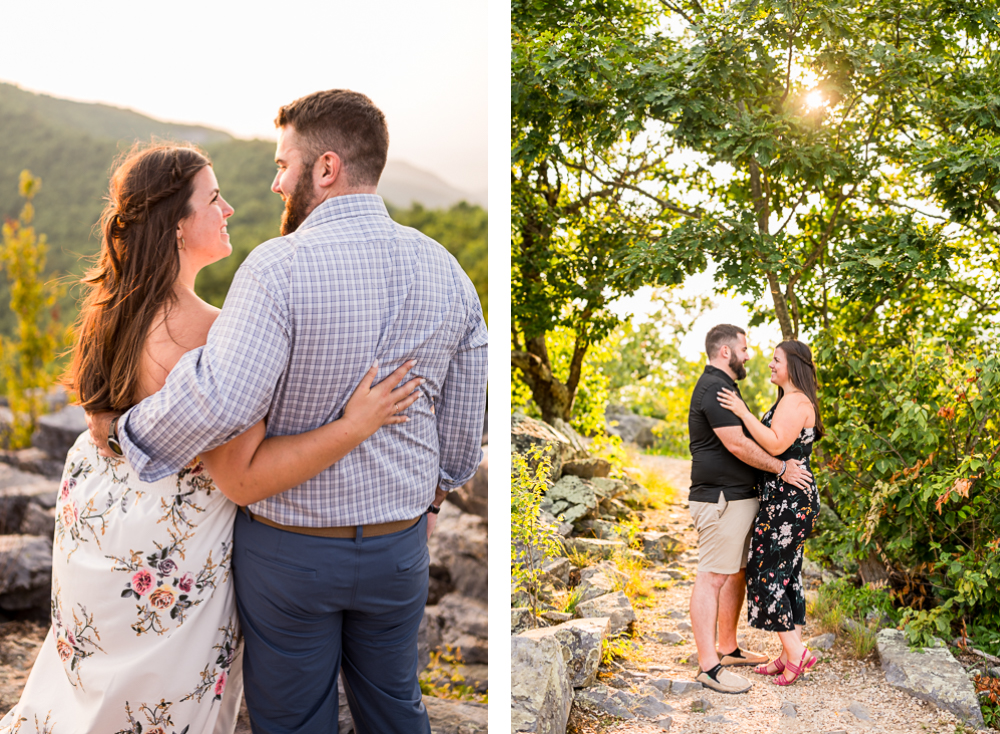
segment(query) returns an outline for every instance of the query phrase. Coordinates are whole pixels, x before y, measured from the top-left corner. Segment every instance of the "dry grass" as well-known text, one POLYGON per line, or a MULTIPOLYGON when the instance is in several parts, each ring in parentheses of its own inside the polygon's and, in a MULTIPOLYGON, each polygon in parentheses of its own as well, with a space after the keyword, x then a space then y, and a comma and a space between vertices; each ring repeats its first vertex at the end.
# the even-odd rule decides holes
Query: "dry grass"
POLYGON ((676 502, 678 491, 676 487, 664 477, 661 471, 654 467, 642 464, 640 455, 632 449, 628 455, 628 473, 631 478, 646 488, 649 493, 649 504, 652 509, 662 509, 676 502))

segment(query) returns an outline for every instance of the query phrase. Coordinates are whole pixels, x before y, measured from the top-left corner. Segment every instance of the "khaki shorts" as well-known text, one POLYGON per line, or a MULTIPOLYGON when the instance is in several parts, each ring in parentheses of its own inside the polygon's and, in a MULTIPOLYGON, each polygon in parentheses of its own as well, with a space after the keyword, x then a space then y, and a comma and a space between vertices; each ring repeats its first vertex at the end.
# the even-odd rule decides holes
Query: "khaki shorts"
POLYGON ((729 501, 725 499, 724 493, 720 492, 718 503, 690 502, 690 512, 699 537, 699 558, 697 570, 722 574, 734 574, 746 567, 752 529, 759 505, 757 498, 729 501))

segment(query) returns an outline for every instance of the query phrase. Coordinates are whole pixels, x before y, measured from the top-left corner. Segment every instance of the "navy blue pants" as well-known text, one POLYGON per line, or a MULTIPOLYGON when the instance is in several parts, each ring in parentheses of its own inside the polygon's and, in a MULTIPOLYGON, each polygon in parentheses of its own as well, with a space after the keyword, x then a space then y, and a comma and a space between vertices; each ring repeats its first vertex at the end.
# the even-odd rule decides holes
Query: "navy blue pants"
POLYGON ((427 548, 426 516, 407 530, 383 536, 347 539, 314 537, 281 530, 250 520, 242 510, 235 521, 233 569, 238 609, 245 641, 244 664, 245 693, 253 734, 338 734, 337 675, 342 666, 345 691, 358 734, 431 734, 418 682, 417 634, 427 597, 429 557, 427 548))

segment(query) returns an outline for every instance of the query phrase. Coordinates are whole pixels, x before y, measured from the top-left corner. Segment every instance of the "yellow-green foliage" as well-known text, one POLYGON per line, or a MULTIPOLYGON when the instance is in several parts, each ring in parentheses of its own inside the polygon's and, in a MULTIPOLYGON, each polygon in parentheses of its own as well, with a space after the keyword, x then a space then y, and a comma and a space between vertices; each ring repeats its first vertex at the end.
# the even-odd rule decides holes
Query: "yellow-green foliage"
POLYGON ((488 703, 487 695, 476 691, 472 686, 468 685, 461 671, 464 662, 459 648, 453 648, 449 644, 444 651, 431 651, 429 665, 419 676, 419 685, 423 694, 446 699, 468 700, 483 703, 488 703))
POLYGON ((645 570, 646 564, 644 558, 636 554, 627 552, 618 552, 613 555, 611 559, 622 576, 616 576, 613 582, 613 589, 623 591, 634 603, 652 594, 652 584, 649 580, 645 570))
POLYGON ((547 487, 547 478, 551 469, 549 457, 537 446, 532 446, 526 457, 516 452, 511 455, 511 560, 512 594, 521 591, 528 595, 534 616, 537 616, 538 592, 542 573, 541 564, 544 558, 556 555, 560 548, 557 532, 540 520, 540 506, 542 497, 547 487))
POLYGON ((46 259, 47 248, 45 235, 37 235, 31 224, 34 217, 34 208, 31 202, 42 182, 25 169, 20 175, 19 190, 26 202, 18 220, 9 220, 3 224, 0 248, 0 266, 5 272, 10 285, 11 298, 10 307, 17 320, 16 336, 12 339, 0 339, 0 369, 13 418, 9 443, 12 448, 20 448, 28 445, 38 417, 45 410, 45 394, 55 381, 57 373, 55 362, 56 354, 70 339, 70 331, 60 326, 55 314, 51 312, 59 294, 59 288, 42 280, 46 259))

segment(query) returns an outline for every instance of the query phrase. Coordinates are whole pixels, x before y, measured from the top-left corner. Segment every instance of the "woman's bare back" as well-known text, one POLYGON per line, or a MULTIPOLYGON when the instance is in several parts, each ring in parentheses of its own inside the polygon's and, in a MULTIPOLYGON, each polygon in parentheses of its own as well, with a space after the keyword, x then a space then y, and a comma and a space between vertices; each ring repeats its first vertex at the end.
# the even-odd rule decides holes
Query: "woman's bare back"
POLYGON ((184 354, 193 349, 205 345, 210 328, 221 311, 202 300, 190 292, 181 290, 176 303, 159 315, 150 328, 142 354, 138 387, 134 399, 136 403, 161 389, 169 373, 184 354))

